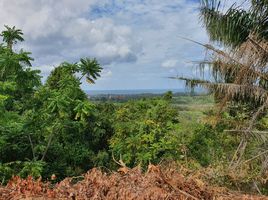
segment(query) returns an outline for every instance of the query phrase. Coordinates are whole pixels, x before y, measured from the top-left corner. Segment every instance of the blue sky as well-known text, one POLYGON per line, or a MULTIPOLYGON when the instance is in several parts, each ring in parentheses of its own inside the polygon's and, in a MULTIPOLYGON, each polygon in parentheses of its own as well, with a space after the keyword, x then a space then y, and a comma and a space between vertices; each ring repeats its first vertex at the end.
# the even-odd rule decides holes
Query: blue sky
MULTIPOLYGON (((208 37, 200 22, 198 9, 199 5, 198 1, 183 0, 76 0, 19 0, 0 0, 0 28, 5 24, 14 25, 23 30, 26 41, 22 45, 17 45, 17 49, 21 48, 33 52, 35 68, 41 69, 44 80, 53 68, 63 61, 76 62, 82 57, 96 57, 104 68, 101 78, 94 85, 82 84, 83 89, 99 90, 124 89, 177 89, 183 87, 183 83, 168 79, 169 76, 179 76, 194 77, 198 75, 191 61, 202 60, 205 56, 205 51, 200 47, 180 37, 186 37, 204 43, 208 43, 208 37)), ((230 5, 235 2, 230 0, 226 3, 230 5)))

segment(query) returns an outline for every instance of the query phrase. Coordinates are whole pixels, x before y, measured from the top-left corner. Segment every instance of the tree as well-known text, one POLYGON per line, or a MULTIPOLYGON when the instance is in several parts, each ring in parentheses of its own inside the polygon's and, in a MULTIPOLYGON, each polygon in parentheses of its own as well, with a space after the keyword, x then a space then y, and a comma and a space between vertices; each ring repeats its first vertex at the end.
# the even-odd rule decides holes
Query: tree
POLYGON ((16 44, 18 40, 19 41, 24 41, 24 38, 22 36, 23 34, 21 30, 20 29, 16 29, 16 28, 14 25, 12 28, 6 25, 5 26, 6 30, 2 31, 2 33, 0 35, 1 36, 3 37, 3 41, 7 43, 7 47, 12 51, 13 44, 16 44))
POLYGON ((95 81, 99 76, 100 78, 100 73, 102 69, 96 59, 91 60, 88 58, 84 58, 86 59, 80 59, 79 68, 80 73, 81 71, 82 77, 79 79, 81 79, 85 76, 88 83, 95 83, 95 81))
POLYGON ((105 113, 110 117, 106 112, 99 108, 96 110, 94 105, 87 98, 87 94, 80 88, 82 77, 86 76, 90 83, 94 83, 99 76, 102 69, 96 59, 91 59, 87 58, 81 59, 79 63, 70 63, 64 62, 57 67, 52 71, 44 85, 41 84, 40 70, 32 70, 30 52, 21 51, 13 51, 12 46, 18 41, 23 41, 21 30, 6 26, 6 30, 2 32, 3 40, 6 44, 0 44, 0 155, 1 159, 0 168, 0 174, 1 180, 6 180, 13 174, 49 177, 52 173, 56 173, 58 177, 62 178, 68 176, 77 175, 86 171, 96 163, 103 163, 109 156, 107 152, 108 146, 108 140, 113 132, 109 119, 100 117, 101 113, 105 113))
MULTIPOLYGON (((98 75, 94 75, 100 72, 100 67, 95 58, 93 64, 81 69, 80 64, 63 62, 52 71, 48 77, 46 83, 37 90, 34 96, 29 103, 30 105, 24 115, 26 120, 26 124, 24 128, 25 133, 31 133, 30 137, 33 144, 32 154, 36 161, 41 161, 47 164, 45 168, 46 174, 52 173, 56 173, 58 177, 62 178, 66 176, 78 175, 86 171, 96 163, 101 163, 101 159, 108 158, 104 144, 107 146, 105 138, 109 127, 102 128, 103 122, 95 112, 100 112, 100 110, 96 110, 94 105, 87 98, 87 96, 81 88, 81 74, 85 73, 90 78, 96 80, 98 75), (97 69, 94 65, 99 66, 97 69), (102 154, 98 155, 101 150, 102 154)), ((80 60, 87 60, 88 63, 91 63, 90 58, 80 60)))
POLYGON ((129 166, 133 167, 136 165, 141 164, 145 166, 150 162, 158 163, 163 158, 175 158, 178 154, 178 145, 173 132, 177 122, 177 111, 167 100, 150 99, 148 100, 131 101, 123 105, 116 111, 114 125, 115 132, 110 141, 110 148, 116 157, 122 156, 123 161, 129 166))
POLYGON ((173 96, 173 92, 171 91, 166 91, 168 92, 164 93, 163 99, 164 99, 168 101, 172 100, 173 96))
POLYGON ((194 84, 194 86, 200 85, 207 88, 215 93, 216 100, 220 103, 221 108, 232 105, 237 105, 241 104, 250 109, 251 111, 248 117, 244 120, 244 125, 241 124, 234 130, 241 133, 241 140, 230 166, 237 166, 241 161, 248 143, 253 137, 263 142, 263 134, 254 128, 258 119, 265 115, 268 107, 268 75, 267 71, 268 57, 268 25, 267 21, 268 11, 268 2, 265 0, 256 0, 248 1, 251 6, 248 10, 244 10, 238 5, 233 5, 225 12, 221 10, 221 1, 213 0, 201 0, 201 17, 212 42, 216 42, 226 48, 221 50, 209 44, 202 44, 195 42, 200 45, 211 51, 211 60, 200 63, 201 69, 205 65, 209 66, 215 81, 184 79, 188 85, 194 84))
POLYGON ((75 120, 82 119, 80 120, 85 121, 90 114, 94 108, 94 105, 92 104, 88 101, 82 101, 78 100, 77 105, 74 109, 74 110, 76 113, 75 120))
MULTIPOLYGON (((7 48, 4 44, 0 44, 0 81, 7 82, 11 83, 16 85, 16 92, 9 93, 14 97, 14 100, 23 101, 33 94, 34 90, 41 85, 41 81, 40 70, 32 70, 31 67, 32 67, 31 62, 34 59, 30 57, 31 53, 21 50, 17 52, 12 51, 12 48, 7 48)), ((15 27, 11 28, 7 26, 5 27, 9 30, 2 32, 3 40, 7 42, 7 46, 15 43, 18 41, 23 41, 22 35, 23 35, 20 29, 15 29, 15 27)))
POLYGON ((219 0, 201 0, 201 17, 211 40, 211 41, 218 42, 226 46, 233 47, 233 48, 241 46, 243 43, 248 41, 253 35, 259 39, 268 40, 267 28, 268 24, 267 25, 268 2, 265 0, 245 0, 244 4, 248 3, 252 6, 248 10, 244 10, 241 6, 236 3, 231 6, 227 11, 221 11, 221 6, 222 2, 219 0))

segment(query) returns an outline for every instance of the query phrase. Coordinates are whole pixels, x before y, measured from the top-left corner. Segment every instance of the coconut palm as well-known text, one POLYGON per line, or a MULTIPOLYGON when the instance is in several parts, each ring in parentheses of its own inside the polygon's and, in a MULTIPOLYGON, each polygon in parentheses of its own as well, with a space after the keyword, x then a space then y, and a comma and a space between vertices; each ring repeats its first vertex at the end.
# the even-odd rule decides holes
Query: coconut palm
MULTIPOLYGON (((222 10, 221 1, 217 0, 202 0, 200 9, 201 13, 201 18, 207 31, 211 41, 223 46, 224 51, 210 44, 204 44, 196 43, 203 46, 210 51, 212 56, 208 62, 206 60, 205 65, 209 66, 211 73, 214 77, 214 81, 201 80, 182 78, 189 85, 197 86, 197 85, 205 87, 214 92, 217 100, 221 102, 221 109, 230 102, 235 104, 240 103, 251 105, 253 111, 251 117, 246 122, 244 128, 235 131, 242 133, 241 141, 231 163, 232 166, 238 166, 242 158, 249 140, 256 137, 259 139, 263 138, 263 132, 254 129, 255 124, 258 119, 265 114, 268 107, 268 0, 258 0, 244 1, 250 7, 247 9, 242 9, 241 5, 235 4, 225 11, 222 10)), ((204 62, 201 62, 201 68, 204 66, 204 62)))
POLYGON ((24 38, 21 36, 23 35, 22 30, 18 29, 17 30, 15 26, 12 27, 12 28, 6 25, 5 26, 6 30, 2 31, 2 33, 0 35, 1 36, 3 37, 3 41, 7 43, 7 46, 11 51, 14 43, 15 45, 17 41, 24 41, 24 38))
POLYGON ((226 46, 237 47, 248 40, 251 34, 267 40, 268 38, 268 34, 267 30, 268 24, 267 25, 268 4, 267 0, 245 0, 244 5, 251 5, 249 9, 245 10, 240 7, 242 5, 233 4, 227 11, 223 12, 221 10, 221 1, 217 0, 201 0, 201 17, 211 40, 218 42, 226 46))

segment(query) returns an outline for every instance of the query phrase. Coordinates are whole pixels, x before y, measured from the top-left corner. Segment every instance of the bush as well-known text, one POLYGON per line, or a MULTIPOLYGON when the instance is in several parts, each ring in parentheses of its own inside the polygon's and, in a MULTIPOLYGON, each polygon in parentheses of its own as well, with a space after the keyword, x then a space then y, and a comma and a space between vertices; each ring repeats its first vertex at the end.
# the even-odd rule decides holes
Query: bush
POLYGON ((176 109, 172 107, 168 101, 157 99, 132 101, 125 104, 118 109, 115 114, 115 120, 114 124, 115 132, 111 139, 110 144, 111 151, 118 157, 122 154, 123 161, 130 166, 141 164, 146 165, 150 162, 158 162, 165 156, 169 154, 173 154, 173 157, 177 156, 176 151, 174 148, 174 137, 170 137, 175 129, 175 126, 178 122, 176 109))

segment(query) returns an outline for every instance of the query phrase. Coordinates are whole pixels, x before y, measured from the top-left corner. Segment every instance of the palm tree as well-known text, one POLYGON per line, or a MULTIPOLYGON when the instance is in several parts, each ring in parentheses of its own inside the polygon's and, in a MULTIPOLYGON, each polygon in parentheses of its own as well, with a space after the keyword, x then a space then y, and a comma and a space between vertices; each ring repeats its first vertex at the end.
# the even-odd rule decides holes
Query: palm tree
MULTIPOLYGON (((265 115, 268 107, 268 0, 248 0, 250 7, 246 10, 235 4, 224 12, 221 8, 221 1, 217 0, 201 0, 201 17, 211 41, 226 47, 222 51, 210 44, 204 44, 196 43, 203 46, 212 52, 211 60, 204 62, 209 67, 215 81, 199 80, 195 80, 183 78, 187 85, 200 86, 205 87, 214 92, 217 99, 221 103, 221 107, 227 106, 230 102, 235 104, 240 103, 251 105, 253 110, 252 114, 245 124, 244 128, 237 130, 241 135, 241 140, 230 166, 236 166, 240 163, 248 143, 251 138, 263 138, 262 133, 254 128, 256 122, 261 116, 265 115)), ((203 61, 200 66, 203 67, 203 61)))
POLYGON ((16 28, 14 25, 12 28, 6 25, 5 26, 6 30, 2 31, 2 33, 0 35, 1 36, 3 37, 3 41, 7 43, 7 46, 11 51, 14 43, 15 44, 18 41, 24 41, 24 38, 22 36, 23 34, 21 30, 20 29, 16 29, 16 28))
POLYGON ((252 6, 247 10, 243 10, 240 5, 234 4, 225 12, 221 12, 221 0, 201 0, 201 17, 203 21, 211 40, 214 41, 219 42, 224 45, 234 47, 238 47, 249 39, 252 34, 260 38, 267 40, 268 38, 268 34, 267 30, 268 26, 267 22, 268 16, 268 4, 267 0, 245 0, 244 4, 249 4, 252 6))
POLYGON ((63 63, 52 71, 51 75, 49 76, 47 80, 47 84, 52 88, 58 88, 61 86, 68 85, 68 79, 70 83, 77 83, 72 80, 75 76, 75 73, 78 73, 82 75, 80 78, 76 78, 78 85, 82 79, 82 78, 86 76, 86 81, 92 84, 94 84, 96 79, 100 77, 100 73, 102 69, 102 68, 96 59, 82 58, 81 58, 79 63, 71 63, 65 62, 63 63))
POLYGON ((86 77, 87 82, 91 83, 95 83, 95 81, 99 76, 100 78, 100 73, 102 69, 102 68, 99 63, 98 63, 96 59, 90 60, 92 59, 86 58, 84 59, 80 59, 79 68, 80 73, 81 71, 82 77, 81 76, 80 81, 85 75, 86 77))

